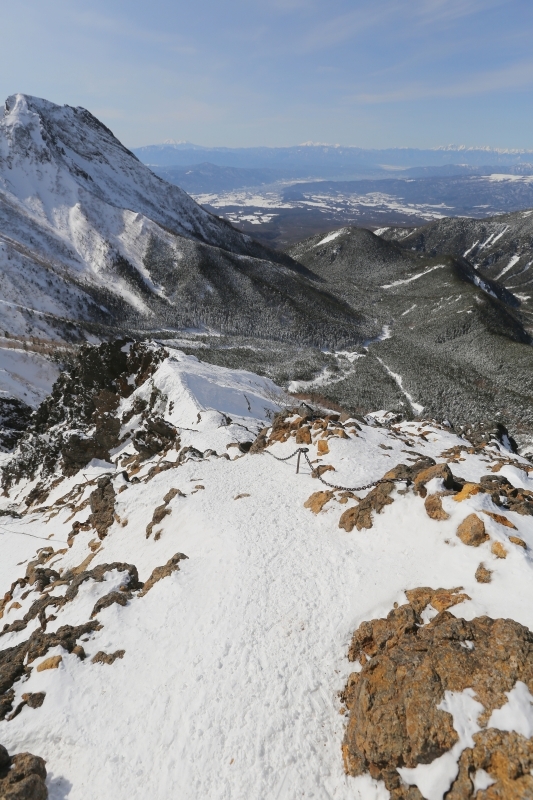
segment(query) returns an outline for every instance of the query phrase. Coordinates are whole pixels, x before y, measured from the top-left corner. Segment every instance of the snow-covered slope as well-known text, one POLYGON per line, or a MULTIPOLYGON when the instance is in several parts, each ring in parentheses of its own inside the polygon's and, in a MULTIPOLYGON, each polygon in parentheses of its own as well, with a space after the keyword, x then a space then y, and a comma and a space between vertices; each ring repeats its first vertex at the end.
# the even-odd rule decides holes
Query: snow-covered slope
MULTIPOLYGON (((531 299, 531 267, 533 263, 533 210, 529 209, 509 214, 502 214, 481 220, 465 218, 459 219, 443 219, 420 228, 408 229, 388 228, 381 233, 384 238, 397 241, 407 249, 430 254, 440 255, 446 253, 467 259, 481 274, 502 283, 521 300, 523 312, 531 328, 533 315, 531 299)), ((502 182, 520 180, 520 176, 493 175, 496 187, 502 182)))
POLYGON ((20 94, 7 98, 0 124, 0 272, 3 290, 0 305, 0 328, 20 337, 32 335, 48 339, 70 339, 81 331, 93 330, 97 333, 127 326, 148 329, 212 326, 216 328, 263 334, 274 328, 279 337, 326 338, 336 326, 342 335, 354 338, 356 316, 334 298, 326 298, 327 310, 317 280, 288 257, 265 248, 203 209, 182 190, 156 176, 131 153, 89 112, 20 94))
MULTIPOLYGON (((380 776, 387 765, 430 800, 441 799, 455 778, 464 744, 484 726, 470 689, 442 692, 441 729, 460 730, 461 739, 449 752, 425 748, 423 777, 406 755, 400 774, 391 763, 353 777, 345 775, 341 750, 348 718, 338 696, 348 679, 379 674, 379 656, 362 656, 354 666, 347 658, 351 635, 359 625, 406 604, 406 590, 430 586, 415 618, 425 635, 455 619, 502 618, 501 631, 515 619, 527 643, 533 621, 531 594, 533 531, 531 465, 494 439, 477 447, 432 421, 396 424, 386 413, 363 420, 300 409, 273 416, 287 400, 274 384, 253 374, 206 365, 177 351, 123 343, 99 348, 104 378, 89 372, 90 352, 53 390, 65 408, 54 416, 57 403, 48 403, 26 440, 27 448, 39 448, 48 459, 7 473, 0 525, 0 586, 5 592, 0 640, 0 740, 12 754, 25 750, 46 758, 48 792, 52 800, 183 798, 274 800, 299 797, 371 800, 390 796, 380 776), (107 457, 75 469, 55 441, 92 436, 98 425, 109 433, 107 457), (374 489, 332 489, 314 478, 308 462, 281 461, 303 445, 327 482, 350 488, 389 478, 374 489), (474 513, 476 540, 458 533, 474 513)), ((524 670, 515 673, 487 727, 502 735, 519 737, 524 752, 531 753, 533 683, 524 670)), ((519 771, 505 778, 488 765, 474 773, 477 787, 520 779, 528 792, 531 778, 519 771)), ((456 656, 474 661, 479 675, 493 666, 477 659, 477 645, 464 634, 456 656)), ((456 797, 473 798, 474 784, 469 789, 456 797)), ((429 720, 430 707, 418 711, 429 720)))

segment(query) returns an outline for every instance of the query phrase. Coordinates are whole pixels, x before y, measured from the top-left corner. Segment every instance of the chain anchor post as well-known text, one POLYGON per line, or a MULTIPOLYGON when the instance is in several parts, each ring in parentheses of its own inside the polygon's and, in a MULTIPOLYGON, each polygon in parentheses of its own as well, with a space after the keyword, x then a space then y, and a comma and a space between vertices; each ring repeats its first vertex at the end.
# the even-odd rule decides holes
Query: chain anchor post
POLYGON ((306 453, 308 452, 308 448, 301 448, 298 450, 297 461, 296 470, 296 474, 300 473, 299 472, 300 464, 301 453, 306 453))

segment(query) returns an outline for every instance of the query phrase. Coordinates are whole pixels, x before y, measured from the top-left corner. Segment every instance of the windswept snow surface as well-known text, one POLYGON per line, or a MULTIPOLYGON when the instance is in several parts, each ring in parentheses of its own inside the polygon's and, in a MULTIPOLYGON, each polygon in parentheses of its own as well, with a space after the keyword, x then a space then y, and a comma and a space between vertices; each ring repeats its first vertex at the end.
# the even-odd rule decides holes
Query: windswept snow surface
MULTIPOLYGON (((143 597, 133 596, 124 607, 115 603, 97 614, 101 629, 83 638, 86 660, 64 653, 60 668, 37 672, 15 684, 17 704, 24 692, 47 692, 41 709, 24 708, 13 720, 0 722, 0 740, 12 752, 29 751, 46 758, 50 800, 134 800, 179 798, 185 800, 291 800, 295 797, 384 800, 389 793, 368 776, 355 779, 345 777, 340 753, 346 718, 340 715, 338 694, 353 668, 346 658, 352 632, 362 621, 385 615, 410 587, 463 587, 472 599, 450 610, 458 617, 510 617, 529 627, 533 626, 532 577, 533 518, 508 512, 529 549, 508 544, 508 530, 487 516, 484 522, 492 541, 506 542, 508 558, 496 561, 487 542, 476 548, 466 546, 454 535, 458 524, 472 511, 495 511, 490 494, 477 494, 459 503, 445 496, 442 503, 450 518, 439 523, 427 517, 423 500, 412 492, 393 495, 395 501, 375 517, 372 530, 348 534, 337 525, 346 506, 332 499, 317 516, 303 505, 310 494, 322 488, 303 461, 298 475, 293 461, 279 462, 267 454, 244 455, 229 444, 252 440, 279 407, 281 393, 271 382, 252 374, 209 366, 175 351, 119 409, 119 415, 157 388, 168 397, 164 418, 178 426, 182 445, 229 455, 230 460, 209 454, 147 478, 158 457, 145 461, 134 482, 126 482, 114 464, 97 463, 58 484, 45 502, 49 507, 77 484, 82 486, 75 511, 59 503, 54 513, 32 509, 20 519, 3 516, 0 521, 0 593, 8 589, 40 546, 51 545, 59 550, 47 565, 61 571, 78 566, 87 558, 94 531, 79 530, 70 548, 65 544, 74 521, 85 521, 90 509, 82 504, 95 486, 85 480, 111 472, 117 493, 114 522, 89 567, 123 561, 137 566, 142 581, 177 552, 188 555, 178 571, 160 581, 143 597), (161 538, 145 535, 154 510, 172 488, 182 491, 169 502, 170 513, 160 523, 161 538), (477 583, 473 576, 481 559, 495 571, 491 585, 477 583), (90 662, 97 651, 111 652, 126 651, 111 665, 90 662)), ((494 442, 477 455, 467 452, 468 443, 433 423, 402 423, 394 431, 377 425, 346 429, 348 438, 330 437, 327 462, 335 467, 335 484, 352 486, 378 479, 395 464, 415 460, 412 451, 443 461, 442 452, 456 444, 465 448, 453 472, 473 482, 510 454, 494 442)), ((47 630, 86 622, 96 599, 120 585, 121 570, 108 572, 106 584, 87 581, 75 600, 61 608, 47 630)), ((23 511, 31 483, 19 485, 0 501, 0 508, 23 511)), ((27 629, 2 635, 1 649, 23 642, 38 623, 35 619, 27 629)), ((6 611, 2 623, 18 618, 32 601, 17 588, 15 598, 23 608, 6 611)), ((524 700, 520 688, 509 699, 510 710, 500 713, 502 726, 509 726, 515 705, 524 700)), ((514 456, 521 483, 533 489, 527 461, 514 456)), ((281 459, 295 450, 294 438, 268 448, 281 459)), ((315 439, 308 455, 318 458, 315 439)), ((456 707, 448 698, 449 711, 455 715, 456 707)))

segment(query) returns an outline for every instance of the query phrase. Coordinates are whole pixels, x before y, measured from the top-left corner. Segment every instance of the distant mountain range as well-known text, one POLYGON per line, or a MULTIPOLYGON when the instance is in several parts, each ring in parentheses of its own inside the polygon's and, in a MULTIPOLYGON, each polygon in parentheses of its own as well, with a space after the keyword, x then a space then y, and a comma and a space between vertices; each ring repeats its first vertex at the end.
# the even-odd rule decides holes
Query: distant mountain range
POLYGON ((331 177, 344 174, 349 171, 369 169, 386 166, 403 168, 437 166, 456 164, 475 166, 490 164, 508 166, 533 162, 533 150, 507 150, 484 148, 449 147, 433 149, 397 148, 378 150, 334 145, 308 144, 289 147, 250 147, 246 148, 204 147, 185 142, 145 146, 132 150, 142 162, 151 166, 186 166, 208 162, 217 166, 228 167, 318 171, 330 173, 331 177))

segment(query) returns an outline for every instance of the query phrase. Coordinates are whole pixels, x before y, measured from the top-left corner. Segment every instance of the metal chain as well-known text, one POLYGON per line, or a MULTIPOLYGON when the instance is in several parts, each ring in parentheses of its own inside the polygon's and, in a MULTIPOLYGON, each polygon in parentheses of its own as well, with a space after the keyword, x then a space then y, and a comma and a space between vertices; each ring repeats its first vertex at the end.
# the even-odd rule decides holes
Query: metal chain
POLYGON ((285 458, 280 458, 276 456, 271 452, 267 450, 262 451, 265 452, 274 458, 279 461, 286 461, 290 459, 296 455, 300 452, 306 453, 308 449, 304 448, 299 448, 290 455, 285 458))
POLYGON ((379 479, 366 485, 355 487, 347 487, 331 484, 323 479, 316 468, 312 464, 307 454, 308 452, 308 448, 298 448, 296 451, 286 458, 280 458, 276 456, 268 450, 262 450, 274 458, 279 461, 286 461, 293 457, 299 453, 303 454, 314 476, 318 478, 323 484, 333 489, 337 490, 353 492, 362 491, 372 488, 383 483, 400 482, 409 485, 413 482, 409 479, 394 478, 388 479, 379 479))

